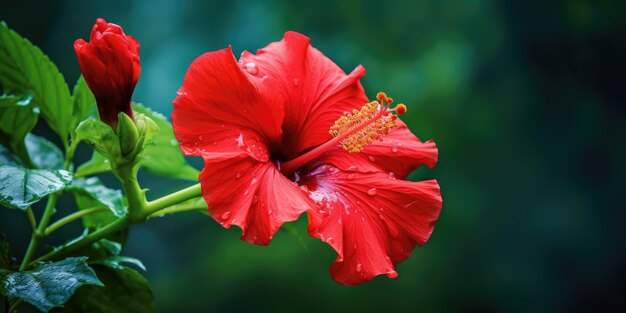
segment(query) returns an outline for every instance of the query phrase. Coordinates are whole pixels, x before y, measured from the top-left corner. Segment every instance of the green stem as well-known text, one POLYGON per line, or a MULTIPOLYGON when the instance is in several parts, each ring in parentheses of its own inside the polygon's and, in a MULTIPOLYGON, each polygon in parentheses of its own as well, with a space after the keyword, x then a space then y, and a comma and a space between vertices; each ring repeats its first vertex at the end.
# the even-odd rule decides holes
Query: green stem
POLYGON ((80 141, 72 139, 71 143, 68 148, 67 143, 64 143, 66 149, 66 155, 64 165, 64 169, 68 170, 70 166, 73 159, 74 154, 78 144, 80 141))
POLYGON ((26 211, 26 213, 29 223, 31 227, 31 231, 34 232, 35 232, 37 227, 36 220, 31 207, 28 207, 26 211))
POLYGON ((131 225, 131 220, 129 216, 125 216, 92 233, 81 239, 43 256, 30 263, 27 268, 38 262, 54 259, 59 259, 67 256, 73 252, 107 236, 111 235, 124 229, 131 225))
POLYGON ((58 195, 57 193, 53 193, 48 197, 48 201, 45 208, 39 224, 36 230, 32 234, 30 242, 24 257, 20 266, 19 270, 22 271, 27 267, 30 261, 33 257, 37 249, 39 242, 44 235, 47 226, 54 212, 54 208, 58 195))
POLYGON ((140 223, 145 221, 148 215, 145 213, 146 209, 146 202, 145 191, 142 190, 137 180, 137 167, 130 165, 126 166, 119 166, 117 169, 118 177, 122 184, 128 203, 128 215, 130 218, 132 223, 140 223))
POLYGON ((61 227, 71 222, 81 218, 88 215, 104 211, 108 211, 109 209, 105 207, 96 207, 77 211, 60 219, 45 229, 44 236, 47 236, 61 227))
POLYGON ((193 198, 200 196, 201 192, 200 183, 150 202, 146 204, 144 192, 139 186, 135 176, 126 176, 126 180, 121 180, 129 202, 129 215, 119 219, 77 241, 45 255, 26 265, 24 268, 28 268, 32 266, 37 262, 63 258, 71 253, 92 243, 98 240, 127 228, 134 223, 140 223, 145 221, 147 217, 164 209, 193 198), (142 209, 134 218, 131 214, 132 210, 142 209))
POLYGON ((182 202, 202 195, 201 191, 201 187, 199 183, 198 184, 191 186, 181 190, 147 203, 146 208, 146 216, 153 215, 161 210, 180 203, 182 202))
POLYGON ((165 215, 173 214, 182 212, 193 211, 203 211, 207 209, 207 206, 205 202, 204 205, 200 205, 195 203, 187 205, 186 204, 174 205, 160 210, 150 215, 149 218, 158 217, 165 215))

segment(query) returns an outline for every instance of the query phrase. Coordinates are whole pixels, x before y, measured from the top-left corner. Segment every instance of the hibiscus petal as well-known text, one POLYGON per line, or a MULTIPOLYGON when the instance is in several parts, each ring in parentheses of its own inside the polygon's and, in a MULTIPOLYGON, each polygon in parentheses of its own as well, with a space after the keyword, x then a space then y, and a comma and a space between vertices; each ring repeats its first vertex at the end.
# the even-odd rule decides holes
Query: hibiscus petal
POLYGON ((365 69, 359 65, 353 72, 348 75, 333 62, 319 51, 311 46, 309 38, 296 32, 286 32, 282 41, 271 43, 266 47, 257 51, 256 55, 244 51, 241 56, 242 66, 249 68, 253 66, 258 76, 266 75, 277 82, 281 92, 285 98, 285 120, 283 126, 285 137, 283 153, 286 159, 291 159, 307 149, 321 144, 331 138, 328 132, 331 125, 345 112, 360 107, 368 101, 359 80, 365 73, 365 69))
MULTIPOLYGON (((268 143, 279 142, 282 133, 281 126, 284 114, 283 100, 276 90, 275 84, 267 80, 256 78, 244 73, 238 65, 230 48, 207 53, 199 57, 190 65, 182 85, 174 102, 172 117, 176 137, 182 144, 181 148, 189 154, 203 155, 194 148, 205 145, 205 150, 215 143, 211 155, 220 155, 215 153, 221 149, 226 153, 234 153, 240 150, 241 144, 233 144, 241 134, 262 146, 260 149, 266 151, 268 143)), ((250 147, 244 147, 244 152, 250 147)))
POLYGON ((298 186, 283 176, 271 162, 260 162, 243 154, 238 157, 220 160, 212 158, 205 158, 205 166, 200 175, 203 196, 208 204, 208 210, 213 218, 223 226, 229 229, 231 225, 238 225, 242 230, 241 239, 253 244, 267 245, 273 236, 284 222, 296 220, 302 212, 312 209, 314 204, 298 186))
POLYGON ((398 277, 394 266, 408 257, 415 245, 423 245, 429 238, 440 213, 442 202, 438 183, 434 180, 418 182, 390 179, 386 173, 380 171, 364 173, 360 172, 342 171, 330 165, 321 165, 311 171, 302 178, 302 183, 309 188, 310 196, 318 205, 316 209, 309 211, 309 232, 311 236, 318 238, 332 246, 338 255, 330 270, 331 274, 336 281, 349 285, 362 283, 382 274, 392 278, 398 277))
POLYGON ((385 172, 392 178, 405 179, 408 174, 422 165, 426 165, 430 168, 434 167, 438 158, 438 151, 434 141, 430 140, 425 142, 420 141, 407 127, 405 124, 398 120, 398 126, 390 131, 389 134, 382 136, 380 141, 376 140, 364 148, 364 150, 358 153, 347 153, 339 148, 326 153, 315 162, 318 164, 330 164, 342 170, 365 172, 370 172, 381 171, 385 172))

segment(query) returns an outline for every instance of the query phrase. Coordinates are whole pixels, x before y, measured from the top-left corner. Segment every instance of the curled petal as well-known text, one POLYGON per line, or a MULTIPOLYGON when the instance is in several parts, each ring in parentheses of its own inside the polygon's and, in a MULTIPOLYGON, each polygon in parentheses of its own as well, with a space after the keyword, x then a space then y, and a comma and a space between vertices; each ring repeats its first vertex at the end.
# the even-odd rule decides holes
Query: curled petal
POLYGON ((296 220, 302 212, 310 210, 314 204, 298 186, 283 176, 271 162, 259 162, 242 154, 239 157, 221 160, 211 159, 205 159, 205 166, 200 176, 200 180, 204 199, 207 201, 209 211, 213 218, 223 226, 229 229, 231 225, 238 225, 242 230, 241 239, 253 244, 267 245, 273 236, 284 222, 296 220))
POLYGON ((241 58, 243 67, 254 65, 258 70, 257 76, 266 76, 277 82, 280 93, 285 97, 285 120, 283 126, 285 137, 281 151, 286 159, 291 159, 307 149, 321 144, 331 138, 328 131, 335 120, 345 112, 360 107, 368 101, 359 80, 365 73, 365 69, 359 65, 352 73, 347 74, 321 52, 310 45, 310 38, 295 32, 286 32, 282 41, 271 43, 266 47, 257 51, 257 55, 244 51, 241 58))
POLYGON ((275 86, 269 81, 253 77, 244 73, 237 63, 229 47, 218 51, 206 53, 196 59, 190 66, 185 76, 184 81, 174 102, 174 110, 172 116, 176 137, 184 145, 193 145, 197 143, 200 136, 204 136, 205 140, 219 143, 223 140, 231 141, 236 139, 240 131, 254 132, 264 141, 264 145, 279 141, 282 134, 281 126, 283 119, 283 98, 275 92, 275 86), (215 131, 221 128, 238 129, 226 137, 225 133, 215 131))
POLYGON ((337 253, 337 257, 330 270, 331 274, 336 281, 349 285, 355 285, 372 279, 378 275, 384 274, 392 278, 398 277, 394 266, 408 257, 415 245, 423 245, 431 235, 440 212, 442 203, 439 187, 435 180, 413 182, 391 179, 383 172, 371 172, 367 173, 343 171, 328 165, 322 165, 310 171, 303 179, 303 183, 309 188, 311 198, 317 203, 316 209, 308 212, 309 220, 309 232, 311 236, 318 238, 332 246, 337 253))

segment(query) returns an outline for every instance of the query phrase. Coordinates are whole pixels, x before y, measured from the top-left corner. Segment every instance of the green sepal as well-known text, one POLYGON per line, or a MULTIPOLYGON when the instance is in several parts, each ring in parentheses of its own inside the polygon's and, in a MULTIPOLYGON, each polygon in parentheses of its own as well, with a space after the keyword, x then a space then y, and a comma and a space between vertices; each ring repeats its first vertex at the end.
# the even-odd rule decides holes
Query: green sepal
POLYGON ((132 155, 138 147, 139 133, 134 121, 128 115, 123 112, 119 112, 118 116, 118 120, 117 133, 119 139, 122 156, 126 157, 132 155))

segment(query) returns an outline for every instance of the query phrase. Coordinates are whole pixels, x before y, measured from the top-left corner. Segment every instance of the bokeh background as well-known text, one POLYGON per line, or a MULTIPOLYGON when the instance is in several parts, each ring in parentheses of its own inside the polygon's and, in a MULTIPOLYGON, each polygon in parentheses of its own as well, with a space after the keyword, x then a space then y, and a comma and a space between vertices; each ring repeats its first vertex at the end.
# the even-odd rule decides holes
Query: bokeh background
MULTIPOLYGON (((399 277, 396 281, 381 277, 360 286, 346 287, 333 282, 327 270, 335 255, 327 245, 305 236, 304 243, 286 233, 279 233, 268 248, 241 243, 238 229, 226 230, 202 214, 188 213, 153 220, 133 228, 124 254, 141 258, 149 269, 144 273, 153 288, 159 312, 329 312, 553 312, 626 311, 626 220, 624 194, 626 190, 626 2, 579 0, 553 1, 271 1, 28 1, 3 0, 0 19, 44 50, 72 83, 80 75, 72 46, 75 38, 87 38, 96 16, 121 25, 141 43, 142 75, 133 98, 167 115, 188 64, 201 53, 232 45, 236 54, 244 50, 253 51, 281 38, 285 30, 296 30, 312 37, 312 43, 348 72, 361 63, 369 72, 362 82, 371 98, 379 89, 410 105, 405 121, 421 139, 435 139, 441 155, 435 170, 419 169, 411 179, 438 178, 445 204, 434 234, 425 247, 416 249, 412 257, 398 266, 399 277)), ((1 210, 0 231, 6 233, 15 255, 22 256, 28 241, 26 221, 17 211, 1 210)), ((159 178, 143 172, 139 176, 151 199, 191 183, 159 178)), ((49 239, 56 244, 80 231, 77 224, 49 239)), ((88 160, 91 151, 81 146, 78 160, 88 160)), ((295 224, 302 234, 306 234, 306 218, 295 224)), ((71 198, 63 198, 58 206, 71 208, 71 198)), ((192 158, 191 162, 200 169, 203 162, 192 158)), ((117 183, 110 177, 103 177, 112 187, 117 183)))

